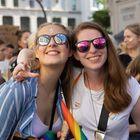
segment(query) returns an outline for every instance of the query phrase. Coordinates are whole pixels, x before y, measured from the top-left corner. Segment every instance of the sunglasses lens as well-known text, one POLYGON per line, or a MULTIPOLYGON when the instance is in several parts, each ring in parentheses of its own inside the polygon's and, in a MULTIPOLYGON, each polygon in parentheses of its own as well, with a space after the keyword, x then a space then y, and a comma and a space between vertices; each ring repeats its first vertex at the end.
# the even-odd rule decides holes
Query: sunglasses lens
POLYGON ((50 40, 50 37, 46 35, 42 36, 41 35, 38 39, 38 44, 42 46, 48 45, 50 40))
POLYGON ((93 40, 93 44, 96 49, 101 49, 105 48, 106 44, 106 42, 105 38, 100 37, 102 38, 97 38, 93 40))
POLYGON ((65 44, 67 42, 67 38, 66 35, 62 34, 58 34, 54 36, 54 39, 57 44, 65 44))
POLYGON ((79 52, 87 52, 89 50, 90 46, 89 42, 83 41, 84 42, 80 42, 76 44, 77 48, 79 52))

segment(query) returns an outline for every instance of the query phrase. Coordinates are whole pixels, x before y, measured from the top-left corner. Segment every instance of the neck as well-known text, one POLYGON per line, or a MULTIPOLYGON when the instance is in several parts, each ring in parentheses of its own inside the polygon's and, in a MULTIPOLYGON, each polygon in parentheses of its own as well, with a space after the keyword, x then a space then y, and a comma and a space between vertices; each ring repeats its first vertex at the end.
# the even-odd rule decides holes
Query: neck
POLYGON ((86 87, 93 90, 98 91, 102 89, 103 89, 104 84, 103 86, 103 78, 104 80, 103 76, 104 77, 102 73, 101 71, 101 73, 87 72, 85 71, 84 75, 84 79, 85 85, 86 87))
POLYGON ((54 69, 49 68, 45 69, 41 67, 40 70, 39 83, 40 87, 45 89, 46 93, 48 93, 48 94, 54 91, 55 91, 57 83, 59 79, 62 72, 63 68, 58 69, 58 66, 56 69, 52 68, 54 69))

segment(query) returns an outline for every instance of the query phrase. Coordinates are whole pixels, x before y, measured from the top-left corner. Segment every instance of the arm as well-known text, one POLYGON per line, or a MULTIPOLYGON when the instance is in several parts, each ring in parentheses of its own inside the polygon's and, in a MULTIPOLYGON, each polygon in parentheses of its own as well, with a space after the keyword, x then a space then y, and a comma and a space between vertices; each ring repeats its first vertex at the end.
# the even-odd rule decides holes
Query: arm
POLYGON ((24 91, 28 92, 29 93, 30 88, 28 87, 27 82, 24 82, 24 83, 13 81, 12 79, 10 80, 0 87, 0 139, 3 140, 8 139, 9 136, 13 134, 14 130, 15 129, 18 122, 26 104, 26 100, 25 98, 27 97, 24 91))

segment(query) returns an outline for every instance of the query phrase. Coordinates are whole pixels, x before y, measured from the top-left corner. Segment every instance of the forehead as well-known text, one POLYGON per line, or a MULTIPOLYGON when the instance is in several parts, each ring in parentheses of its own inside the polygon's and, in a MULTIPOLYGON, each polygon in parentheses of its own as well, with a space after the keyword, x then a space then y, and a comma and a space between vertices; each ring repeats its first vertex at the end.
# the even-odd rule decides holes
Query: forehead
POLYGON ((124 34, 124 36, 136 36, 136 34, 134 34, 131 30, 127 29, 125 29, 124 34))
POLYGON ((87 39, 93 39, 99 37, 103 36, 102 35, 101 32, 97 31, 99 30, 93 29, 84 29, 82 30, 78 33, 77 38, 79 40, 87 40, 85 39, 89 40, 87 39))
POLYGON ((66 34, 66 32, 61 26, 57 25, 47 25, 45 26, 38 31, 38 36, 46 34, 49 35, 54 35, 58 33, 61 33, 66 34))
POLYGON ((32 33, 28 32, 25 32, 24 31, 23 36, 28 36, 32 33))

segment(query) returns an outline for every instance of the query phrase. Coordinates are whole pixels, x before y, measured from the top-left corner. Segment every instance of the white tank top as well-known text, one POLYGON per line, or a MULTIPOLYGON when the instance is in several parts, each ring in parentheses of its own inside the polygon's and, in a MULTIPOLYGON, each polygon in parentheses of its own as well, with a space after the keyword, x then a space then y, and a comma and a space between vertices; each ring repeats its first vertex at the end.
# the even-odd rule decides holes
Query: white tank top
MULTIPOLYGON (((32 122, 32 133, 34 137, 39 137, 43 135, 44 133, 45 135, 45 133, 49 128, 49 126, 44 124, 40 119, 38 115, 36 113, 35 116, 32 122)), ((59 116, 56 122, 54 122, 52 129, 52 131, 56 133, 56 132, 60 131, 62 126, 62 122, 60 118, 59 116)))

